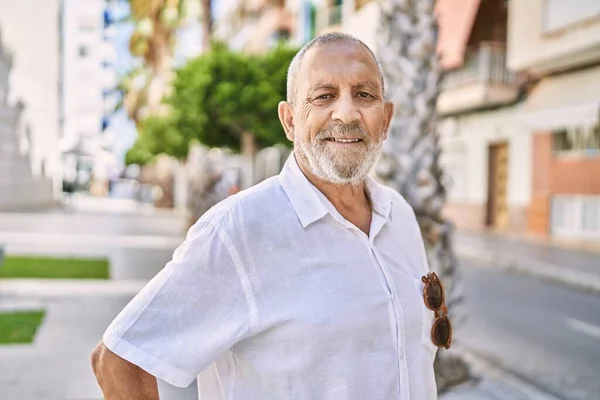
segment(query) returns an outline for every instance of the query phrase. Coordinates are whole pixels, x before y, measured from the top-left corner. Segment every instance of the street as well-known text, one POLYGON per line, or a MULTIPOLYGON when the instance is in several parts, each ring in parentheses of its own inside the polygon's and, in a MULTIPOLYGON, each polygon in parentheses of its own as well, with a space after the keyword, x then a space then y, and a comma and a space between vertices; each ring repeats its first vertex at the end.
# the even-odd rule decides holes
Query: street
POLYGON ((464 327, 460 327, 456 335, 457 342, 560 398, 572 400, 600 400, 600 381, 598 373, 600 366, 600 295, 583 293, 555 284, 538 281, 534 278, 510 274, 496 269, 479 267, 472 262, 462 260, 466 301, 470 317, 464 327))

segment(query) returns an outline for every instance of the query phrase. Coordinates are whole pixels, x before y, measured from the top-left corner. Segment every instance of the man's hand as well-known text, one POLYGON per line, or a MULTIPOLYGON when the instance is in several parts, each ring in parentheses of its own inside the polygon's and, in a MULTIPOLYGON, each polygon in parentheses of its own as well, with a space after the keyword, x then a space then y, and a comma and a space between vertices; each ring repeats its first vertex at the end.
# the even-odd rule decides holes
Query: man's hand
POLYGON ((93 351, 91 358, 92 367, 98 382, 104 395, 105 400, 159 400, 157 384, 156 378, 137 366, 120 357, 108 349, 101 341, 93 351))

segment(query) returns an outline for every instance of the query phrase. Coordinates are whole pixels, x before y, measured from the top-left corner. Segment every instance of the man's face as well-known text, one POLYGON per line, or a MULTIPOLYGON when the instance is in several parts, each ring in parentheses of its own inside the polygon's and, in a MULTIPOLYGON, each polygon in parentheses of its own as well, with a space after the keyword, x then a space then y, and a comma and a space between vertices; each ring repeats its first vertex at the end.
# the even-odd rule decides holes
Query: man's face
POLYGON ((352 185, 360 184, 376 162, 380 151, 382 142, 386 136, 393 109, 392 105, 384 103, 381 79, 376 63, 366 48, 360 44, 346 43, 329 43, 312 48, 304 56, 297 79, 298 84, 294 107, 291 111, 292 120, 286 132, 289 139, 293 141, 298 162, 319 178, 335 184, 352 185))

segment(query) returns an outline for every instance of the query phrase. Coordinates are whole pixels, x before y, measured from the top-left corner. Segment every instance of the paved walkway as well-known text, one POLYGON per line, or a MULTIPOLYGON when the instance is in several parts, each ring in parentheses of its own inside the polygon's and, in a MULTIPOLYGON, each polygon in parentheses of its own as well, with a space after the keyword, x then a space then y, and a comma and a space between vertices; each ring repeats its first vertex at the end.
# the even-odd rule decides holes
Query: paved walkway
MULTIPOLYGON (((0 280, 0 310, 46 309, 46 314, 32 345, 0 345, 0 400, 93 400, 103 398, 91 370, 89 356, 109 323, 146 282, 158 272, 170 258, 173 251, 183 239, 183 219, 181 215, 166 211, 154 212, 145 207, 137 209, 127 202, 98 199, 90 199, 89 203, 81 202, 66 210, 52 210, 48 212, 0 213, 0 243, 6 244, 8 254, 30 254, 91 257, 107 257, 110 261, 111 281, 87 280, 73 280, 13 279, 0 280)), ((175 388, 160 381, 161 400, 195 400, 197 396, 193 385, 186 390, 175 388)))
POLYGON ((525 238, 506 236, 488 232, 480 232, 474 233, 463 231, 457 231, 455 239, 455 247, 457 255, 480 261, 482 265, 499 267, 521 273, 569 285, 575 288, 600 293, 600 252, 570 248, 554 243, 537 241, 525 238))
MULTIPOLYGON (((51 286, 33 285, 38 289, 35 293, 29 290, 17 294, 16 290, 0 298, 0 304, 9 305, 14 309, 42 307, 46 309, 46 315, 33 346, 0 346, 0 391, 2 400, 98 400, 102 398, 89 364, 89 355, 109 323, 131 298, 131 287, 121 286, 122 293, 115 289, 108 293, 102 286, 82 283, 86 290, 60 297, 51 286)), ((440 400, 557 400, 553 397, 547 396, 512 376, 467 353, 476 373, 484 379, 477 385, 460 387, 440 397, 440 400)), ((162 400, 197 400, 194 383, 187 389, 175 388, 159 381, 159 388, 162 400)), ((25 289, 26 284, 19 284, 20 289, 25 289)))
MULTIPOLYGON (((181 217, 170 215, 140 215, 129 209, 126 214, 109 207, 110 211, 103 215, 84 212, 69 214, 58 212, 47 214, 0 214, 0 242, 6 241, 9 252, 98 256, 105 255, 111 259, 112 282, 80 281, 8 280, 0 282, 0 310, 45 308, 46 314, 33 345, 0 346, 0 399, 5 400, 94 400, 102 398, 89 364, 90 353, 109 323, 145 282, 160 270, 182 238, 179 233, 182 222, 181 217)), ((553 400, 512 376, 469 356, 483 380, 476 386, 459 387, 440 398, 443 400, 553 400)), ((162 400, 196 400, 195 384, 186 389, 177 389, 159 381, 159 388, 162 400)), ((95 207, 93 213, 101 213, 95 207)))

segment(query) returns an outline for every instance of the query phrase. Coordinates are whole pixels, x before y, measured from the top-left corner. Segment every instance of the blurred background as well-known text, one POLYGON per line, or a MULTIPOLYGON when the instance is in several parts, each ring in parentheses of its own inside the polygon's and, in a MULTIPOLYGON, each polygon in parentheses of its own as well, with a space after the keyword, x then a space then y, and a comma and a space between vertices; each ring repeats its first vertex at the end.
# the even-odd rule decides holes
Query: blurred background
MULTIPOLYGON (((453 359, 437 367, 442 399, 600 399, 600 71, 600 0, 0 0, 0 400, 103 398, 90 369, 89 355, 112 319, 141 287, 165 265, 189 228, 213 204, 278 173, 291 150, 277 119, 276 104, 285 97, 286 70, 297 49, 317 35, 335 30, 355 35, 385 58, 386 78, 398 71, 424 71, 410 93, 392 78, 389 84, 396 105, 422 101, 431 105, 416 117, 433 125, 430 154, 409 161, 421 166, 434 188, 427 199, 410 201, 441 229, 421 226, 431 255, 450 254, 450 264, 438 266, 451 293, 451 311, 456 315, 453 359)), ((160 382, 161 399, 197 399, 194 386, 179 390, 160 382)), ((401 191, 419 183, 420 175, 401 178, 398 170, 381 179, 401 191)))

